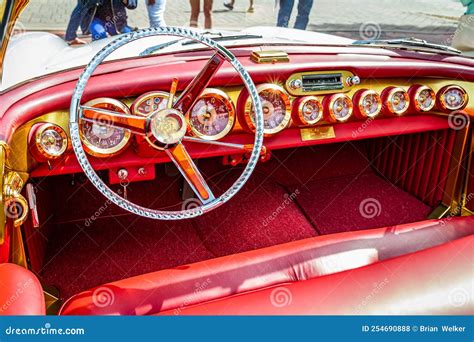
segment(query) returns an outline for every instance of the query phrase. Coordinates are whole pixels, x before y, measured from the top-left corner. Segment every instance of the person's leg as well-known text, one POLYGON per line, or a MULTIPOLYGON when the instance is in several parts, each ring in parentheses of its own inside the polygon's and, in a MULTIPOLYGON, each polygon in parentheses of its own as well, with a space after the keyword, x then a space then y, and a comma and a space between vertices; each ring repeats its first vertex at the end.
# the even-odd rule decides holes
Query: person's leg
POLYGON ((205 24, 205 28, 207 29, 211 29, 212 27, 212 14, 213 0, 204 0, 204 6, 205 24))
POLYGON ((280 5, 277 22, 277 26, 282 27, 288 27, 289 22, 294 4, 294 0, 280 0, 280 5))
POLYGON ((191 11, 190 24, 191 27, 198 27, 198 21, 200 10, 200 0, 190 0, 191 11))
POLYGON ((232 10, 233 10, 235 2, 235 0, 231 0, 228 2, 224 2, 224 6, 229 9, 232 10))
POLYGON ((252 13, 254 12, 254 2, 255 1, 251 0, 249 2, 249 7, 247 11, 247 12, 252 13))
POLYGON ((71 14, 69 22, 66 31, 65 36, 65 40, 68 42, 72 41, 77 38, 77 30, 79 27, 81 23, 83 10, 83 6, 81 4, 79 0, 77 4, 71 14))
POLYGON ((166 0, 155 0, 154 4, 148 4, 147 7, 150 25, 150 27, 161 27, 166 26, 164 16, 166 4, 166 0))
POLYGON ((107 36, 106 23, 100 19, 96 18, 94 18, 91 23, 89 30, 92 36, 93 41, 106 38, 107 36))
POLYGON ((309 21, 309 17, 313 4, 313 0, 299 0, 298 7, 298 12, 294 28, 297 29, 306 30, 309 21))

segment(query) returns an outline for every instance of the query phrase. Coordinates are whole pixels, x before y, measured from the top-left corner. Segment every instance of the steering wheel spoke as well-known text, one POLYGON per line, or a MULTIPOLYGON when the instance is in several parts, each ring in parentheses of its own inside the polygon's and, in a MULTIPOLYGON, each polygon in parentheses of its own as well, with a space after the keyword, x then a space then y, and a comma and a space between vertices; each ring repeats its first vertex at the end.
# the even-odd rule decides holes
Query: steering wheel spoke
POLYGON ((224 62, 225 58, 220 55, 219 53, 215 53, 209 60, 201 71, 190 83, 173 106, 173 108, 178 110, 185 114, 192 108, 197 101, 199 97, 209 84, 212 79, 224 62))
POLYGON ((81 118, 82 120, 95 123, 102 125, 106 125, 128 129, 136 134, 145 135, 146 127, 147 122, 145 117, 133 116, 122 113, 101 108, 91 107, 82 105, 80 106, 81 118))
POLYGON ((182 143, 180 143, 175 146, 167 149, 166 148, 166 152, 200 200, 202 204, 205 204, 215 200, 215 197, 196 165, 192 159, 189 155, 186 149, 182 143))

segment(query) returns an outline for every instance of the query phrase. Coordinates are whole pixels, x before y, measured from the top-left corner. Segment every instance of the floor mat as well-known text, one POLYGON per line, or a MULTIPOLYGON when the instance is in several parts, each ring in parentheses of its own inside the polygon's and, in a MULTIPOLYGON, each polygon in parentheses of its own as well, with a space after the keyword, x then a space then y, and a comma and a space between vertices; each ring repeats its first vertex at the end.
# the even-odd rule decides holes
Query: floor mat
POLYGON ((131 215, 104 218, 99 218, 88 226, 77 224, 66 224, 61 226, 48 247, 48 260, 41 272, 42 280, 46 283, 58 287, 63 298, 67 298, 76 293, 108 282, 146 273, 212 258, 215 257, 203 245, 190 221, 169 222, 148 220, 131 215))
MULTIPOLYGON (((255 172, 242 190, 227 204, 193 221, 206 247, 218 256, 227 255, 274 245, 315 236, 316 232, 303 213, 294 202, 296 193, 288 193, 286 189, 276 183, 266 176, 255 172)), ((228 182, 220 182, 222 187, 229 186, 228 182)))
POLYGON ((329 234, 333 233, 383 227, 388 226, 424 220, 430 212, 431 208, 413 196, 407 193, 371 171, 357 176, 349 175, 321 180, 300 186, 290 187, 290 191, 299 193, 295 200, 307 215, 320 234, 329 234))

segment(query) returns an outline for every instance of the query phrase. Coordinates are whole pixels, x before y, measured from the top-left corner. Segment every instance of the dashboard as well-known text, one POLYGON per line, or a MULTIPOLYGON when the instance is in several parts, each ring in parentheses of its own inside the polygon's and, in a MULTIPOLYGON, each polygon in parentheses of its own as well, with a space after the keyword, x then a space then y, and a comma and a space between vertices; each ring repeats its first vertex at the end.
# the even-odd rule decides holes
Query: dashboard
MULTIPOLYGON (((468 94, 473 92, 472 83, 462 81, 432 78, 371 78, 361 77, 347 70, 320 71, 293 73, 287 79, 257 84, 264 114, 264 143, 268 150, 372 137, 371 130, 383 124, 387 134, 399 134, 401 129, 408 131, 423 130, 423 123, 428 125, 425 130, 432 129, 434 124, 441 128, 447 125, 435 120, 454 112, 472 109, 468 94), (422 114, 427 117, 420 122, 419 118, 422 114)), ((241 86, 207 88, 186 116, 188 127, 187 135, 210 142, 216 141, 251 144, 255 127, 253 105, 245 88, 241 86)), ((33 176, 81 172, 71 148, 68 126, 69 112, 65 109, 41 115, 21 126, 14 134, 11 147, 15 150, 29 151, 16 156, 16 164, 33 176)), ((138 171, 140 165, 170 161, 165 155, 151 148, 142 136, 135 135, 125 129, 113 127, 101 121, 99 112, 98 123, 83 121, 80 125, 80 133, 84 149, 91 157, 91 161, 95 169, 112 169, 114 174, 121 166, 136 166, 138 171)), ((88 101, 84 106, 110 110, 132 116, 146 116, 167 106, 169 93, 160 88, 135 97, 116 98, 100 97, 88 101)), ((246 158, 234 157, 241 152, 220 147, 211 149, 200 144, 194 144, 188 149, 193 157, 231 156, 227 160, 232 165, 246 158)))

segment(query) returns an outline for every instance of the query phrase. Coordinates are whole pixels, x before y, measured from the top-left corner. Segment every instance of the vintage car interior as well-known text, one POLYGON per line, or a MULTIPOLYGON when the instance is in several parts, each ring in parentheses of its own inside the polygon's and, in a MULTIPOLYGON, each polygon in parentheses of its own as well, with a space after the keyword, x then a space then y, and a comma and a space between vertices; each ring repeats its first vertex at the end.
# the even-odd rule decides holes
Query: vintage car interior
POLYGON ((474 314, 472 261, 474 237, 471 118, 474 114, 474 60, 453 52, 424 47, 310 44, 293 41, 268 43, 258 36, 229 45, 195 31, 173 28, 143 29, 111 41, 85 66, 50 73, 4 89, 0 95, 0 199, 5 209, 0 211, 0 299, 7 300, 20 288, 23 295, 1 312, 7 314, 118 315, 307 314, 474 314), (104 61, 110 54, 140 38, 174 37, 165 45, 180 44, 185 49, 176 52, 159 45, 141 56, 104 61), (467 294, 461 304, 452 299, 467 294))

